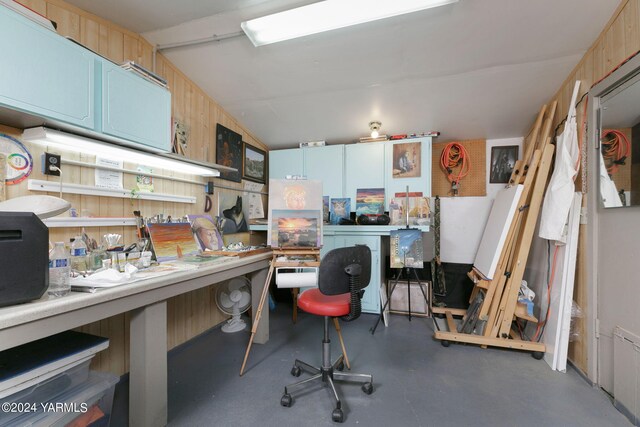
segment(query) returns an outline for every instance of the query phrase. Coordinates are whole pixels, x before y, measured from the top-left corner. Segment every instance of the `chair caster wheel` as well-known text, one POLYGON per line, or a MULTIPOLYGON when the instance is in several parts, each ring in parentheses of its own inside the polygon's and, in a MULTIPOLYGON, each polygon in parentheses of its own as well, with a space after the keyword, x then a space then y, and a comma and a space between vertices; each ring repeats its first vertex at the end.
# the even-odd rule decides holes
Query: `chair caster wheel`
POLYGON ((361 388, 363 392, 367 394, 367 395, 371 395, 373 391, 373 384, 370 382, 366 382, 368 383, 364 383, 361 388))
POLYGON ((543 358, 544 354, 543 352, 535 351, 531 354, 533 358, 537 360, 541 360, 543 358))
POLYGON ((342 410, 340 408, 336 408, 332 413, 332 421, 339 423, 342 423, 344 419, 344 415, 342 410))
POLYGON ((442 339, 441 344, 444 347, 448 347, 450 346, 450 342, 447 340, 443 340, 442 339))
POLYGON ((345 365, 342 361, 336 368, 337 371, 343 371, 345 367, 345 365))
POLYGON ((292 397, 290 394, 286 393, 282 396, 280 404, 285 407, 289 407, 292 405, 293 401, 292 397))
POLYGON ((299 377, 301 375, 301 371, 300 367, 296 366, 293 366, 295 367, 292 367, 291 372, 290 370, 291 375, 295 377, 299 377))

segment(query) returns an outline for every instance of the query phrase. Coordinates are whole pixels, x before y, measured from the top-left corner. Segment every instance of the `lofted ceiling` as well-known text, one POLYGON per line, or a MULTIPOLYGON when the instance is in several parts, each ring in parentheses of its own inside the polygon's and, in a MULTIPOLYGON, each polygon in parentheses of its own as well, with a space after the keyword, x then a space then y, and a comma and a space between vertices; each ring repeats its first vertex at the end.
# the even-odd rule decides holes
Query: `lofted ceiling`
MULTIPOLYGON (((620 0, 461 0, 455 4, 256 48, 244 35, 218 42, 164 50, 164 55, 270 148, 294 147, 303 141, 326 140, 328 144, 350 142, 367 135, 369 121, 382 121, 381 135, 440 130, 443 139, 501 138, 523 136, 533 121, 540 106, 551 98, 611 17, 620 0)), ((73 4, 142 34, 149 42, 161 45, 238 32, 242 21, 314 2, 290 0, 192 0, 181 2, 166 0, 112 0, 108 2, 69 0, 73 4)))

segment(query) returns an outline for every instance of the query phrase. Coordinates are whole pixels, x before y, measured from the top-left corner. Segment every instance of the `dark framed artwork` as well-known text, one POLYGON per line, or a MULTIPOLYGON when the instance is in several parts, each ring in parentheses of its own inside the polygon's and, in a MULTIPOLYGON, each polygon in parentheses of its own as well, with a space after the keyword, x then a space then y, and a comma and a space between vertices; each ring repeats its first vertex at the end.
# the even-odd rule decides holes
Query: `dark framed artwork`
POLYGON ((495 146, 491 148, 490 171, 490 183, 508 183, 514 167, 515 163, 518 159, 519 153, 519 146, 515 145, 516 146, 495 146))
POLYGON ((220 165, 235 168, 238 172, 229 172, 221 171, 220 178, 236 182, 241 182, 242 166, 242 139, 241 135, 227 128, 220 124, 217 124, 216 131, 216 163, 220 165))
POLYGON ((243 171, 242 178, 264 184, 266 180, 266 152, 251 145, 243 141, 243 171))

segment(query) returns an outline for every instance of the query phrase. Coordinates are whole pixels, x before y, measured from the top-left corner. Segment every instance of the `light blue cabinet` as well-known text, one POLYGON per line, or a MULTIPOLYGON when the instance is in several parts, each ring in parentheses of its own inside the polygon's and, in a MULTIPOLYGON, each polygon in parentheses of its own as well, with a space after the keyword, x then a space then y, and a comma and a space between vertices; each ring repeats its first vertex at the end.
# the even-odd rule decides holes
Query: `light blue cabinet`
POLYGON ((171 140, 171 96, 168 90, 144 79, 130 71, 125 70, 108 61, 104 60, 102 64, 102 133, 126 139, 143 145, 149 148, 166 152, 170 151, 171 140))
POLYGON ((0 105, 90 129, 95 127, 95 78, 96 56, 89 51, 4 7, 0 7, 0 52, 2 52, 2 65, 0 65, 0 105))
POLYGON ((304 155, 302 149, 287 149, 285 150, 273 150, 269 151, 269 179, 285 179, 289 175, 303 176, 304 160, 304 155))
MULTIPOLYGON (((352 211, 356 211, 356 197, 358 189, 373 188, 385 188, 384 162, 385 158, 385 145, 382 143, 360 143, 360 144, 345 145, 345 197, 351 198, 351 207, 352 211)), ((384 208, 388 210, 388 202, 384 208)))
POLYGON ((319 180, 323 182, 323 195, 332 198, 341 198, 343 194, 344 178, 344 170, 343 166, 344 158, 344 145, 330 145, 332 146, 310 147, 302 149, 304 156, 304 174, 308 179, 319 180))

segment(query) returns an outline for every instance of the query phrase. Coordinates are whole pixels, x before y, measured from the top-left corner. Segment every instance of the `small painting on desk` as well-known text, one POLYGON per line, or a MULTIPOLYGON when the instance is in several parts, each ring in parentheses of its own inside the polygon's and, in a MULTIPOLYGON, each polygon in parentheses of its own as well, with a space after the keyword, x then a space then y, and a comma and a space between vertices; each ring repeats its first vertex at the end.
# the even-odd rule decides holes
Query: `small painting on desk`
POLYGON ((351 207, 350 208, 351 198, 332 198, 330 206, 330 220, 331 224, 338 225, 341 218, 349 219, 351 207))
POLYGON ((193 234, 201 251, 210 250, 220 250, 224 247, 221 235, 212 218, 210 215, 190 215, 192 214, 186 216, 191 224, 193 234))
POLYGON ((393 178, 398 178, 421 177, 421 145, 420 141, 415 143, 401 143, 393 145, 393 163, 392 167, 393 173, 393 178))
POLYGON ((382 214, 384 213, 385 193, 385 188, 370 188, 366 189, 357 189, 356 204, 356 216, 365 215, 371 215, 382 214))
POLYGON ((190 223, 162 223, 160 224, 148 224, 148 229, 156 256, 158 262, 172 261, 185 256, 198 254, 199 250, 193 235, 190 223))

